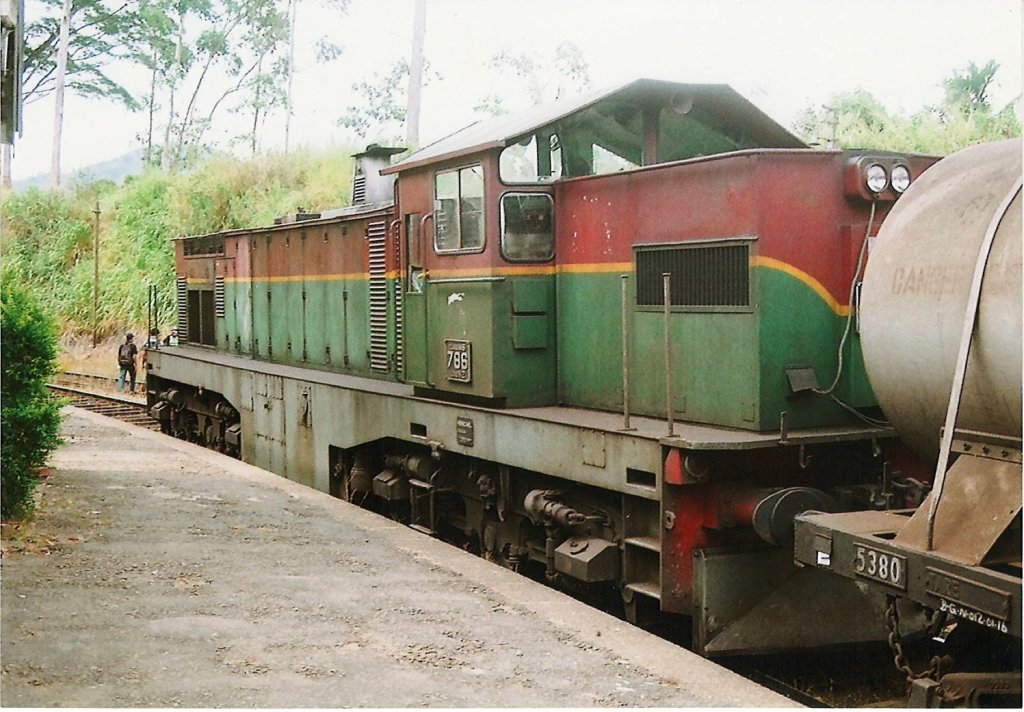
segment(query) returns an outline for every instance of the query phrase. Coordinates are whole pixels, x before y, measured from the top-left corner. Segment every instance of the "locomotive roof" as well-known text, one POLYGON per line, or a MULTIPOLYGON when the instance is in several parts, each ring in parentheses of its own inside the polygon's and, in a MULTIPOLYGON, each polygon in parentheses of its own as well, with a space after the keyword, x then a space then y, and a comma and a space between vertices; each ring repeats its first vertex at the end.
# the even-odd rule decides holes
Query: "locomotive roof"
POLYGON ((397 164, 381 170, 382 174, 394 173, 494 148, 502 148, 539 129, 585 109, 602 100, 613 97, 642 102, 659 102, 668 107, 676 97, 685 96, 711 114, 724 126, 740 129, 766 148, 807 148, 806 144, 768 116, 729 86, 722 84, 690 84, 647 79, 639 79, 615 86, 602 89, 472 124, 419 150, 397 164))

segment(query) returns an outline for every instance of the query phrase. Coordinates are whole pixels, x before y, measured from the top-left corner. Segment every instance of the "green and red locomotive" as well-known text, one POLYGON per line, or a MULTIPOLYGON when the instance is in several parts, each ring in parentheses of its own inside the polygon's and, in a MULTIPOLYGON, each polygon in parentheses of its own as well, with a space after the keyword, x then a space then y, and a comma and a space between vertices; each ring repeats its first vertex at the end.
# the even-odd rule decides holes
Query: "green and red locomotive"
POLYGON ((695 649, 708 655, 760 652, 884 638, 884 597, 840 577, 793 565, 793 518, 805 510, 842 511, 917 504, 923 489, 905 485, 886 463, 907 461, 894 432, 882 418, 861 359, 856 303, 869 245, 892 204, 937 159, 914 155, 810 148, 726 86, 641 81, 476 124, 392 164, 396 150, 373 146, 358 156, 352 207, 326 213, 290 215, 273 225, 176 240, 180 345, 150 355, 147 387, 151 411, 169 433, 213 447, 294 480, 394 516, 425 532, 449 537, 508 567, 531 569, 568 588, 618 592, 631 619, 641 621, 659 612, 692 616, 695 649))

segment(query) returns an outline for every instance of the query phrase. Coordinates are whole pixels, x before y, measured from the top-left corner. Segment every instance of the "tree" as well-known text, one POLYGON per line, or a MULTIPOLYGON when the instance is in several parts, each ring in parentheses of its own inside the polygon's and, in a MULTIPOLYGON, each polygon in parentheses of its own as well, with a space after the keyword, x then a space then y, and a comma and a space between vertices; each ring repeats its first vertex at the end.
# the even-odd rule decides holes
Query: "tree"
POLYGON ((138 40, 131 56, 132 60, 148 70, 150 77, 150 87, 144 101, 147 112, 147 130, 143 141, 145 149, 144 160, 147 165, 154 163, 155 152, 154 139, 155 120, 158 107, 157 92, 159 87, 163 86, 170 71, 175 65, 178 44, 175 20, 171 13, 177 9, 169 0, 141 0, 138 11, 138 40))
POLYGON ((503 49, 491 57, 486 66, 506 76, 510 75, 515 81, 501 83, 513 91, 502 94, 493 93, 486 96, 473 108, 476 112, 498 115, 506 112, 506 102, 510 102, 513 108, 552 102, 560 98, 585 91, 591 87, 589 65, 579 47, 571 42, 562 42, 549 57, 530 55, 525 53, 513 54, 503 49))
POLYGON ((290 126, 293 109, 293 81, 295 70, 295 34, 297 7, 297 0, 289 0, 289 37, 287 75, 287 88, 285 106, 285 121, 284 152, 288 154, 290 139, 290 126))
MULTIPOLYGON (((293 80, 296 70, 294 58, 294 43, 295 25, 298 0, 289 0, 290 18, 290 32, 287 76, 288 80, 287 87, 284 152, 288 154, 290 146, 290 124, 294 109, 292 92, 293 80)), ((332 41, 333 35, 324 35, 318 39, 315 45, 315 56, 318 63, 334 61, 342 54, 343 48, 332 41)), ((342 14, 347 12, 351 0, 322 0, 322 4, 342 14)))
MULTIPOLYGON (((71 0, 68 33, 69 40, 65 79, 66 89, 82 96, 114 99, 132 109, 138 106, 131 92, 106 73, 106 68, 112 61, 131 56, 137 27, 133 0, 71 0)), ((35 0, 35 20, 26 24, 24 49, 22 86, 24 101, 30 103, 50 96, 56 89, 57 62, 65 0, 35 0)))
POLYGON ((946 93, 944 106, 948 109, 958 110, 965 113, 971 113, 977 111, 991 112, 988 95, 988 90, 1000 65, 993 60, 989 60, 984 66, 979 68, 972 60, 966 68, 955 70, 950 77, 942 82, 946 93))
MULTIPOLYGON (((63 129, 65 92, 70 91, 80 95, 113 99, 133 109, 138 107, 130 91, 104 73, 106 65, 113 60, 128 56, 135 29, 135 20, 128 2, 108 4, 103 0, 38 0, 36 8, 39 18, 26 25, 23 62, 22 93, 26 104, 54 94, 53 144, 51 167, 51 184, 59 187, 61 167, 61 146, 63 129)), ((9 156, 5 156, 4 171, 8 170, 9 156)))
POLYGON ((869 146, 878 148, 883 136, 893 136, 899 123, 872 94, 862 89, 833 95, 829 102, 818 109, 806 108, 797 119, 795 126, 796 131, 812 144, 822 144, 832 147, 860 147, 869 146))
POLYGON ((278 58, 269 63, 269 68, 264 67, 264 59, 259 60, 256 70, 250 82, 249 91, 240 96, 239 108, 252 114, 251 130, 246 134, 239 136, 233 140, 244 140, 248 145, 250 151, 254 156, 258 151, 260 134, 267 116, 276 108, 287 108, 287 90, 281 88, 287 81, 288 67, 286 58, 278 58))
POLYGON ((336 122, 340 126, 352 129, 359 137, 364 139, 371 134, 387 143, 393 142, 397 137, 400 126, 406 119, 405 99, 402 87, 408 82, 409 64, 404 58, 394 63, 384 74, 374 73, 372 79, 353 83, 352 88, 363 98, 357 105, 348 107, 347 112, 336 122))
MULTIPOLYGON (((229 107, 252 113, 252 131, 244 135, 254 146, 266 110, 284 103, 284 92, 279 89, 287 72, 287 64, 280 55, 286 47, 289 34, 288 16, 274 0, 146 0, 151 11, 143 15, 145 45, 138 57, 148 57, 145 63, 151 70, 150 111, 155 116, 159 96, 163 96, 164 121, 160 163, 165 170, 174 170, 188 162, 202 149, 206 134, 218 112, 229 107)), ((153 146, 152 128, 146 142, 153 146)), ((154 161, 155 149, 151 149, 150 156, 154 161)))
MULTIPOLYGON (((401 139, 401 127, 406 122, 408 104, 406 93, 409 83, 410 66, 408 60, 400 59, 393 64, 385 74, 375 73, 371 80, 354 83, 351 87, 363 98, 357 105, 348 107, 345 114, 337 121, 337 125, 351 129, 362 139, 372 137, 375 141, 385 143, 398 143, 401 139)), ((424 61, 424 85, 441 76, 431 71, 429 62, 424 61)))
POLYGON ((810 143, 847 148, 865 148, 926 153, 939 155, 949 153, 973 144, 1021 135, 1021 127, 1012 102, 999 112, 992 112, 988 91, 999 65, 991 61, 979 68, 972 61, 967 68, 956 71, 942 83, 945 93, 943 103, 936 107, 925 107, 909 117, 902 117, 891 113, 871 94, 861 89, 836 95, 823 107, 805 109, 795 123, 794 130, 810 143))

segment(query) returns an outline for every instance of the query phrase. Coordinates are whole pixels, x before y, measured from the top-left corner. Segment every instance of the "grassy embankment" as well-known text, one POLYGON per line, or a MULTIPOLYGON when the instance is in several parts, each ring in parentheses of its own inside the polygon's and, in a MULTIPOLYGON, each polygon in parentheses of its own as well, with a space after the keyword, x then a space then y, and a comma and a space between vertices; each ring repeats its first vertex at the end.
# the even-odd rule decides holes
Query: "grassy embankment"
POLYGON ((245 160, 215 155, 188 173, 166 174, 154 170, 126 179, 121 187, 108 181, 77 180, 69 190, 9 192, 3 197, 0 253, 3 260, 3 278, 28 287, 46 311, 55 316, 61 332, 61 364, 65 370, 116 376, 115 351, 127 330, 143 335, 147 321, 149 286, 157 287, 160 330, 165 331, 175 320, 173 238, 236 228, 271 224, 274 218, 302 208, 313 211, 349 205, 352 168, 351 150, 339 149, 331 152, 260 156, 245 160), (99 305, 95 323, 100 340, 93 348, 94 225, 97 203, 100 212, 99 305))

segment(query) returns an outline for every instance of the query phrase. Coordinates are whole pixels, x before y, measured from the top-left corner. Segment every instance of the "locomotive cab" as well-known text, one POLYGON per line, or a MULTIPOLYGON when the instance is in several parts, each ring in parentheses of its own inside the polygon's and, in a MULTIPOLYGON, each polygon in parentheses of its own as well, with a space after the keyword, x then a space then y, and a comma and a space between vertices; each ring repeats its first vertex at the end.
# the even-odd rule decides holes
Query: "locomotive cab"
MULTIPOLYGON (((501 406, 541 406, 568 402, 561 386, 560 349, 577 347, 563 342, 557 310, 562 299, 560 279, 578 268, 565 262, 559 250, 576 251, 575 238, 559 226, 556 184, 569 179, 626 172, 656 164, 751 148, 801 148, 805 145, 728 88, 640 80, 615 89, 596 92, 521 115, 473 125, 418 152, 381 173, 398 173, 398 213, 404 244, 404 318, 405 380, 425 393, 501 406)), ((632 266, 609 260, 610 243, 598 268, 605 273, 632 272, 632 266)), ((602 325, 596 337, 604 341, 614 337, 602 325)))
POLYGON ((437 163, 401 178, 399 191, 401 238, 404 242, 403 297, 405 380, 423 390, 494 405, 546 405, 555 401, 556 383, 553 203, 549 188, 510 192, 501 184, 494 152, 482 152, 437 163))
POLYGON ((868 238, 904 186, 933 161, 927 158, 811 149, 727 86, 641 81, 468 127, 381 171, 398 175, 397 214, 404 242, 404 378, 422 394, 501 407, 561 405, 632 413, 758 431, 854 422, 850 409, 876 406, 861 365, 856 330, 850 329, 850 286, 864 262, 868 238), (672 365, 651 370, 672 347, 672 365), (627 384, 626 370, 645 373, 627 384))

